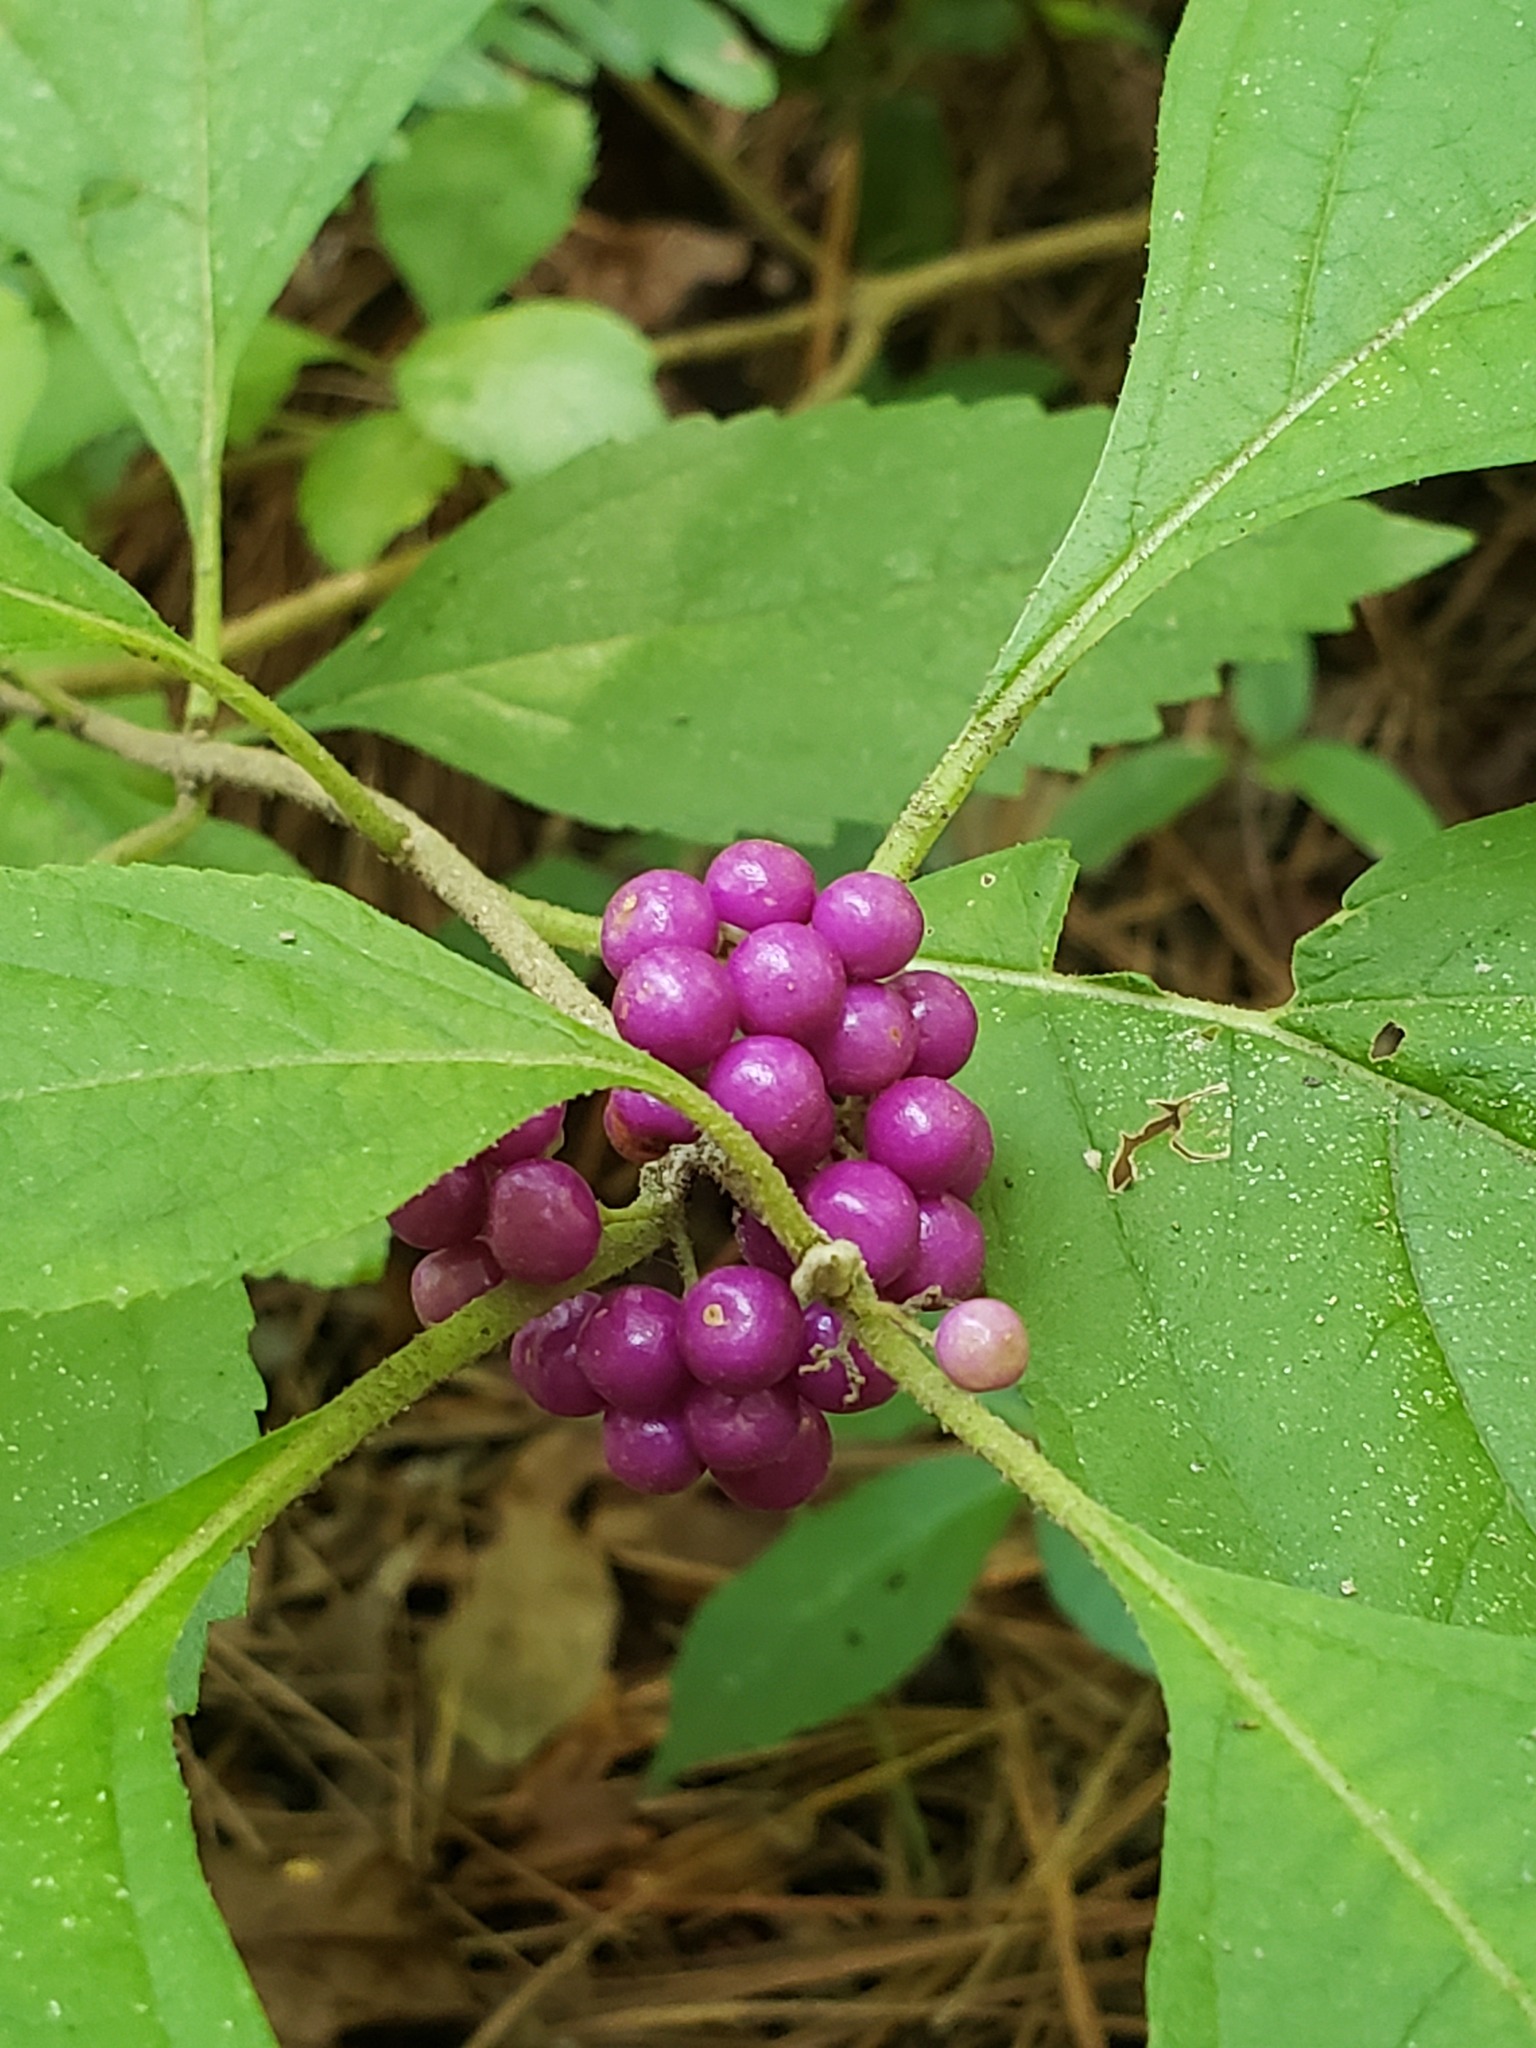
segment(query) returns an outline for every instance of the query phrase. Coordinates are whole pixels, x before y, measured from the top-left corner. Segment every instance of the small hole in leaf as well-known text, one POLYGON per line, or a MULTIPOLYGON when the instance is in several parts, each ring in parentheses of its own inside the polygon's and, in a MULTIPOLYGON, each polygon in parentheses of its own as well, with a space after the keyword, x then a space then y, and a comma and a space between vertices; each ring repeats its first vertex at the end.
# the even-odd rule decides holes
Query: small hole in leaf
POLYGON ((1376 1033, 1369 1050, 1369 1056, 1372 1061, 1380 1062, 1390 1058, 1401 1048, 1406 1036, 1404 1029, 1394 1021, 1388 1020, 1376 1033))

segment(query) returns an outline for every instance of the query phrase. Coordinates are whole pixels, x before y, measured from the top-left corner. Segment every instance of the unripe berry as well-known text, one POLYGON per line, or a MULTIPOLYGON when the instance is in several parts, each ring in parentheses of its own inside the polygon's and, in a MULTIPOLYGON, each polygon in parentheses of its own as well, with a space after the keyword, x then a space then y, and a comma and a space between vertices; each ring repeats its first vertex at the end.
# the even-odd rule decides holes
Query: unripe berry
POLYGON ((565 1104, 554 1104, 519 1124, 478 1155, 478 1163, 490 1174, 523 1160, 549 1156, 559 1148, 564 1136, 565 1104))
POLYGON ((907 1074, 917 1043, 917 1031, 911 1013, 895 985, 857 981, 847 987, 840 1013, 827 1032, 810 1042, 830 1091, 838 1095, 871 1096, 907 1074))
POLYGON ((750 839, 729 846, 714 858, 707 871, 706 885, 716 913, 725 922, 747 932, 778 922, 805 922, 810 918, 816 897, 815 875, 808 861, 796 851, 772 840, 750 839))
POLYGON ((975 1046, 978 1029, 977 1012, 967 992, 948 976, 933 970, 914 969, 897 976, 894 986, 906 1000, 916 1028, 916 1043, 909 1073, 949 1079, 967 1063, 975 1046))
POLYGON ((810 922, 842 958, 850 980, 879 981, 905 967, 921 943, 924 925, 921 909, 908 886, 892 876, 863 870, 837 878, 818 896, 810 922))
POLYGON ((780 1035, 749 1036, 728 1047, 714 1064, 708 1078, 708 1092, 749 1131, 788 1174, 807 1172, 824 1158, 835 1136, 836 1116, 817 1063, 807 1048, 780 1035))
POLYGON ((946 1314, 935 1333, 934 1348, 939 1366, 956 1385, 971 1393, 994 1391, 1014 1385, 1028 1367, 1029 1345, 1026 1328, 1017 1313, 1006 1302, 984 1297, 959 1303, 946 1314))
POLYGON ((784 1511, 800 1505, 818 1489, 830 1469, 833 1439, 824 1414, 805 1403, 801 1403, 797 1431, 788 1451, 777 1461, 742 1472, 719 1475, 718 1483, 727 1496, 740 1505, 767 1511, 784 1511))
POLYGON ((606 1415, 603 1427, 604 1454, 611 1473, 632 1490, 649 1495, 664 1495, 683 1491, 702 1476, 702 1465, 694 1450, 681 1413, 645 1417, 614 1408, 606 1415))
POLYGON ((729 972, 744 1032, 780 1035, 810 1044, 835 1022, 842 1008, 847 979, 841 960, 824 938, 804 924, 776 922, 747 935, 729 958, 729 972))
POLYGON ((433 1250, 455 1245, 476 1236, 484 1222, 486 1202, 485 1178, 476 1161, 453 1167, 389 1215, 389 1223, 399 1239, 415 1248, 433 1250))
POLYGON ((918 1204, 918 1242, 914 1258, 885 1291, 889 1299, 899 1302, 923 1301, 926 1306, 958 1301, 973 1295, 981 1283, 986 1257, 985 1231, 979 1219, 954 1195, 923 1198, 918 1204))
POLYGON ((690 1142, 698 1134, 695 1126, 679 1111, 645 1091, 614 1088, 604 1108, 603 1127, 611 1145, 619 1155, 634 1164, 643 1165, 659 1159, 675 1144, 690 1142))
POLYGON ((536 1285, 559 1285, 579 1274, 595 1256, 601 1237, 601 1223, 593 1191, 573 1168, 559 1161, 532 1160, 517 1163, 498 1174, 490 1185, 485 1236, 501 1268, 510 1278, 536 1285))
POLYGON ((823 1304, 812 1304, 804 1313, 806 1356, 794 1382, 801 1398, 825 1413, 840 1414, 861 1412, 881 1406, 896 1393, 896 1383, 847 1333, 838 1313, 823 1304))
POLYGON ((512 1376, 535 1404, 550 1414, 565 1417, 587 1416, 600 1412, 604 1403, 580 1367, 578 1355, 582 1333, 602 1298, 591 1290, 572 1295, 522 1326, 510 1342, 509 1363, 512 1376))
POLYGON ((850 1240, 859 1248, 876 1288, 886 1286, 913 1260, 918 1244, 918 1202, 902 1179, 883 1165, 866 1160, 848 1160, 821 1168, 807 1183, 801 1198, 808 1216, 831 1237, 850 1240))
POLYGON ((675 1298, 653 1285, 620 1286, 602 1300, 582 1330, 576 1359, 587 1379, 604 1401, 629 1413, 654 1415, 679 1410, 690 1383, 678 1344, 678 1304, 675 1298))
POLYGON ((718 919, 707 890, 696 878, 676 870, 653 868, 616 889, 604 912, 600 942, 603 962, 616 977, 651 948, 662 944, 686 946, 712 954, 718 941, 718 919))
POLYGON ((788 1451, 798 1428, 799 1406, 792 1383, 784 1382, 736 1395, 714 1387, 696 1385, 686 1399, 683 1413, 694 1449, 711 1472, 739 1472, 774 1461, 788 1451))
POLYGON ((737 1023, 736 1001, 727 967, 707 953, 681 946, 659 945, 648 950, 622 972, 611 1003, 614 1020, 621 1038, 672 1067, 686 1071, 706 1065, 728 1046, 737 1023))
POLYGON ((412 1304, 419 1321, 427 1327, 437 1324, 501 1283, 504 1274, 487 1245, 477 1238, 428 1252, 414 1267, 410 1282, 412 1304))
POLYGON ((986 1168, 972 1178, 988 1123, 979 1108, 949 1082, 931 1077, 909 1077, 884 1090, 870 1104, 865 1123, 865 1145, 869 1157, 889 1167, 923 1197, 977 1186, 986 1168))
POLYGON ((801 1310, 786 1280, 757 1267, 726 1267, 708 1275, 693 1285, 684 1296, 678 1320, 678 1339, 686 1366, 700 1382, 737 1395, 784 1380, 800 1361, 803 1340, 801 1310))

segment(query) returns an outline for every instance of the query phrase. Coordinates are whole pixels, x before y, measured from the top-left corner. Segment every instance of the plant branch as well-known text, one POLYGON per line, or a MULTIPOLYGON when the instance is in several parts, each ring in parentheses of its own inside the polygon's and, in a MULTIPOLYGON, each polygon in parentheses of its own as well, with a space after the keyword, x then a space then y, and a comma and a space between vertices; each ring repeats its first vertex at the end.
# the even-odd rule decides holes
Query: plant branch
POLYGON ((741 218, 802 267, 814 271, 820 256, 817 240, 788 214, 771 193, 724 154, 695 120, 684 102, 658 80, 616 78, 616 82, 629 99, 718 187, 741 218))
POLYGON ((206 820, 208 808, 207 796, 182 790, 168 810, 97 850, 91 857, 92 863, 122 865, 160 858, 182 844, 206 820))
MULTIPOLYGON (((269 797, 290 799, 338 824, 352 823, 351 817, 307 769, 289 757, 200 735, 155 732, 73 699, 52 686, 31 681, 25 689, 0 681, 0 712, 48 720, 79 739, 174 778, 181 789, 197 790, 225 783, 269 797)), ((554 952, 522 910, 535 906, 492 883, 448 838, 394 798, 370 793, 396 839, 396 850, 387 857, 416 875, 443 903, 476 929, 524 986, 562 1012, 612 1037, 612 1016, 554 952)), ((574 915, 549 906, 551 939, 586 950, 591 920, 569 924, 574 915)))

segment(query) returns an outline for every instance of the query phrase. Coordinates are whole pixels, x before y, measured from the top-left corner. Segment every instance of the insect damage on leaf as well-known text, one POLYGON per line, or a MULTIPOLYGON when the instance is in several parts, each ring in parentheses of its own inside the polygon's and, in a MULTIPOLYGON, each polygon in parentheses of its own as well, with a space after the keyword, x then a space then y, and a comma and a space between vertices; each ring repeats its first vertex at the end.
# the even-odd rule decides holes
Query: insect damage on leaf
POLYGON ((1184 1138, 1185 1116, 1190 1104, 1207 1097, 1228 1093, 1228 1083, 1218 1082, 1180 1098, 1166 1099, 1150 1098, 1149 1105, 1156 1113, 1137 1132, 1122 1132, 1105 1174, 1110 1194, 1124 1193, 1137 1179, 1135 1155, 1142 1147, 1161 1137, 1167 1136, 1171 1149, 1180 1157, 1192 1163, 1214 1163, 1230 1158, 1230 1147, 1204 1152, 1193 1150, 1184 1138))

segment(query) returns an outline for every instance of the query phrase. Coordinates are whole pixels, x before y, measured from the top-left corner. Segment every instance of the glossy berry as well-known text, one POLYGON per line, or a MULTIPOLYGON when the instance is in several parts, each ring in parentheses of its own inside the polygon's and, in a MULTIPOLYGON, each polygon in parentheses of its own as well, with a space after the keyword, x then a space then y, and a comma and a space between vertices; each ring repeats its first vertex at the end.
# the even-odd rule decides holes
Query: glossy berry
POLYGON ((708 954, 688 947, 667 944, 650 948, 621 973, 611 1008, 621 1038, 669 1065, 685 1072, 706 1065, 729 1045, 737 1023, 736 1001, 727 967, 708 954))
POLYGON ((893 984, 908 1004, 916 1029, 916 1042, 909 1073, 950 1079, 969 1061, 977 1039, 978 1021, 975 1007, 966 991, 948 976, 933 970, 914 969, 900 975, 893 984))
POLYGON ((730 956, 729 972, 744 1032, 782 1035, 808 1044, 833 1026, 842 1009, 847 980, 842 961, 826 940, 805 924, 775 922, 747 935, 730 956))
POLYGON ((974 1295, 982 1280, 986 1254, 985 1232, 979 1218, 956 1196, 945 1194, 918 1202, 918 1247, 912 1260, 886 1291, 890 1299, 900 1302, 923 1300, 926 1306, 958 1301, 974 1295))
POLYGON ((720 1269, 697 1282, 684 1296, 678 1320, 678 1339, 685 1364, 699 1382, 739 1395, 784 1380, 800 1361, 803 1339, 801 1309, 787 1281, 764 1269, 747 1266, 720 1269))
POLYGON ((918 1210, 916 1200, 907 1184, 886 1166, 866 1160, 848 1160, 823 1167, 807 1183, 800 1197, 810 1218, 831 1237, 850 1240, 859 1248, 876 1288, 887 1285, 912 1261, 918 1246, 918 1210))
POLYGON ((787 1280, 794 1270, 794 1261, 768 1227, 749 1211, 739 1211, 735 1220, 735 1239, 747 1264, 765 1269, 787 1280))
POLYGON ((978 1119, 971 1149, 963 1170, 955 1179, 952 1192, 967 1202, 978 1192, 992 1166, 994 1157, 994 1139, 990 1124, 983 1113, 978 1110, 978 1119))
POLYGON ((708 1078, 708 1092, 761 1143, 788 1174, 804 1173, 817 1164, 831 1148, 836 1126, 835 1112, 814 1056, 796 1041, 775 1035, 745 1037, 732 1045, 715 1061, 708 1078))
POLYGON ((715 910, 723 921, 747 932, 778 922, 805 922, 810 918, 816 897, 815 875, 808 861, 793 849, 771 840, 751 839, 729 846, 716 856, 707 870, 706 885, 715 910))
POLYGON ((987 1123, 982 1111, 951 1083, 934 1077, 907 1077, 884 1090, 869 1105, 865 1127, 865 1146, 869 1157, 890 1168, 923 1197, 978 1186, 986 1166, 973 1178, 987 1123))
POLYGON ((660 945, 680 945, 712 953, 718 941, 718 919, 707 890, 696 878, 676 870, 653 868, 621 886, 611 898, 603 914, 600 945, 603 962, 616 977, 651 948, 660 945))
POLYGON ((995 1391, 1015 1384, 1027 1368, 1029 1352, 1028 1334, 1021 1319, 1006 1302, 986 1297, 960 1302, 943 1317, 934 1336, 935 1355, 941 1368, 956 1385, 969 1392, 995 1391))
POLYGON ((850 980, 881 980, 907 966, 921 941, 924 927, 921 909, 910 889, 895 877, 865 870, 836 878, 817 898, 811 923, 841 956, 850 980))
POLYGON ((589 1186, 573 1168, 559 1161, 532 1160, 515 1164, 498 1174, 490 1184, 485 1237, 503 1271, 513 1279, 536 1285, 559 1285, 579 1274, 595 1256, 602 1232, 596 1201, 589 1186))
POLYGON ((611 1473, 639 1494, 662 1495, 683 1491, 702 1476, 702 1465, 694 1449, 681 1413, 645 1417, 614 1408, 606 1415, 603 1427, 604 1454, 611 1473))
POLYGON ((813 1304, 804 1312, 805 1358, 794 1382, 801 1399, 825 1413, 854 1413, 880 1407, 896 1393, 896 1382, 878 1366, 863 1347, 851 1341, 837 1312, 822 1304, 813 1304))
POLYGON ((831 1433, 824 1413, 802 1402, 796 1434, 783 1458, 747 1471, 719 1475, 718 1483, 730 1499, 745 1507, 781 1512, 799 1506, 818 1489, 830 1468, 832 1453, 831 1433))
POLYGON ((847 987, 839 1015, 828 1031, 811 1043, 829 1089, 835 1095, 872 1096, 909 1072, 919 1036, 910 1011, 895 985, 857 981, 847 987))
POLYGON ((691 1141, 698 1134, 695 1126, 682 1113, 645 1091, 615 1088, 610 1095, 603 1112, 603 1127, 615 1152, 635 1165, 647 1164, 660 1158, 674 1145, 691 1141))
POLYGON ((433 1250, 453 1245, 476 1236, 484 1221, 486 1201, 485 1178, 475 1161, 454 1167, 389 1215, 389 1222, 396 1235, 407 1244, 420 1249, 433 1250))
POLYGON ((602 1298, 593 1291, 584 1291, 556 1303, 550 1310, 524 1324, 510 1342, 509 1361, 512 1376, 536 1405, 552 1415, 578 1417, 599 1413, 604 1404, 579 1365, 578 1352, 582 1333, 602 1298))
POLYGON ((503 1281, 503 1272, 486 1244, 477 1238, 466 1242, 430 1251, 413 1269, 410 1284, 412 1304, 419 1321, 427 1327, 438 1324, 503 1281))
POLYGON ((694 1449, 711 1472, 738 1472, 782 1458, 793 1442, 799 1422, 799 1405, 792 1382, 783 1382, 737 1395, 719 1388, 695 1385, 684 1404, 684 1416, 694 1449))
POLYGON ((478 1162, 486 1171, 493 1173, 523 1160, 549 1156, 559 1148, 564 1136, 565 1104, 556 1104, 538 1112, 506 1133, 478 1156, 478 1162))
POLYGON ((653 1285, 625 1285, 605 1296, 582 1330, 577 1359, 584 1374, 602 1399, 629 1413, 654 1415, 679 1409, 690 1383, 678 1344, 678 1304, 675 1298, 653 1285))

